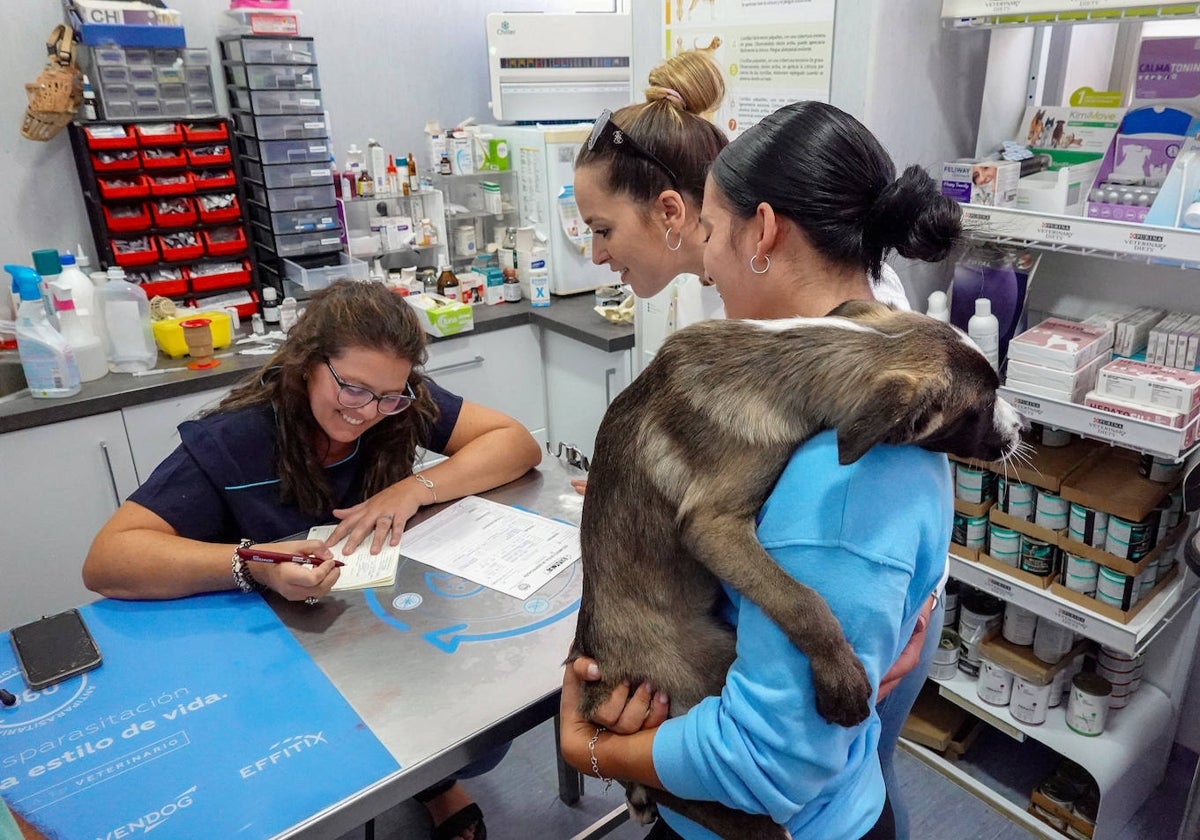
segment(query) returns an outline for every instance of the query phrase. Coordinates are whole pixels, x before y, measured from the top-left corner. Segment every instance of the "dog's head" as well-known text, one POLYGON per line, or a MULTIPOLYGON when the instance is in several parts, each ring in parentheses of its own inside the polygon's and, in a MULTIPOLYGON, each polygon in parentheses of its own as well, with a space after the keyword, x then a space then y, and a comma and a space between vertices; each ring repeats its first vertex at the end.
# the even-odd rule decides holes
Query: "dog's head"
POLYGON ((982 460, 1004 460, 1016 451, 1024 423, 1014 408, 995 394, 1000 378, 976 345, 957 329, 921 314, 897 311, 873 301, 853 301, 840 305, 830 315, 847 318, 870 327, 881 337, 877 345, 879 358, 858 360, 867 378, 854 417, 838 425, 839 461, 844 464, 853 463, 876 443, 915 444, 931 450, 982 460))

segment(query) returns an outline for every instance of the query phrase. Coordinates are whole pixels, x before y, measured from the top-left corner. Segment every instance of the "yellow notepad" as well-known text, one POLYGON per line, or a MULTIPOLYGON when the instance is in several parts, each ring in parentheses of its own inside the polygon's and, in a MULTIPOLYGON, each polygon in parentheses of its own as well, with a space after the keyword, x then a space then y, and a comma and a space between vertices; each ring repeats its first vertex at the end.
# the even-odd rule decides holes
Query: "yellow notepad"
MULTIPOLYGON (((399 546, 392 546, 385 544, 378 554, 370 554, 371 539, 366 539, 352 554, 346 555, 340 553, 344 538, 331 548, 336 559, 340 560, 346 564, 341 570, 339 579, 332 589, 336 591, 361 589, 392 585, 395 580, 398 565, 401 554, 399 546)), ((309 539, 324 540, 336 529, 335 525, 312 527, 307 535, 309 539)))

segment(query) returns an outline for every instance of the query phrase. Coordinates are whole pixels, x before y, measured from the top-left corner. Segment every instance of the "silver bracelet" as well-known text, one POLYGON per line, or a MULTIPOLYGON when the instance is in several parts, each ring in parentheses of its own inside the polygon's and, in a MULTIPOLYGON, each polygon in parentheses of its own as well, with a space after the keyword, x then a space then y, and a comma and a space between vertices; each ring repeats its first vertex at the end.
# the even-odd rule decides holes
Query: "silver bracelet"
POLYGON ((603 727, 597 727, 593 735, 588 743, 591 769, 594 776, 605 783, 605 793, 610 788, 614 780, 611 778, 604 776, 600 770, 595 752, 595 747, 602 732, 607 730, 603 727))
POLYGON ((438 501, 433 481, 427 477, 420 473, 414 473, 412 477, 416 480, 432 493, 433 503, 437 503, 438 501))
MULTIPOLYGON (((258 591, 265 591, 266 587, 255 579, 248 571, 245 560, 235 550, 231 557, 232 577, 238 589, 247 593, 258 591)), ((244 538, 239 541, 238 549, 248 548, 254 544, 252 540, 244 538)))

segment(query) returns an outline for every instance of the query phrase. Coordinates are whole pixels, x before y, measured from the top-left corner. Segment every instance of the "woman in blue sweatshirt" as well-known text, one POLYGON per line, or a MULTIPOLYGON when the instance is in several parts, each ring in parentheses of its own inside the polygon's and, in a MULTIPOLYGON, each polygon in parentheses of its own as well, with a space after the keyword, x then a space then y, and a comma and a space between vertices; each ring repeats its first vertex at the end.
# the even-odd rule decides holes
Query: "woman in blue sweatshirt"
MULTIPOLYGON (((802 102, 780 109, 731 143, 714 162, 705 189, 701 221, 708 236, 704 254, 705 276, 720 291, 728 317, 761 319, 824 315, 845 300, 868 299, 886 251, 933 262, 944 257, 960 233, 960 212, 920 167, 911 167, 900 176, 874 136, 854 118, 824 103, 802 102)), ((664 723, 666 698, 639 689, 630 698, 614 695, 608 729, 578 717, 580 674, 567 670, 562 701, 562 750, 569 763, 586 773, 640 782, 689 799, 714 800, 747 812, 768 815, 798 838, 845 840, 895 837, 878 758, 879 720, 877 712, 853 729, 827 723, 816 712, 809 662, 753 603, 727 587, 729 620, 737 630, 737 656, 721 693, 664 723)), ((781 567, 826 598, 875 687, 911 635, 921 608, 945 572, 952 513, 952 492, 946 458, 914 447, 878 446, 853 465, 839 466, 833 433, 821 433, 796 450, 759 515, 758 538, 781 567)), ((713 838, 712 833, 666 809, 649 836, 658 840, 713 838)))

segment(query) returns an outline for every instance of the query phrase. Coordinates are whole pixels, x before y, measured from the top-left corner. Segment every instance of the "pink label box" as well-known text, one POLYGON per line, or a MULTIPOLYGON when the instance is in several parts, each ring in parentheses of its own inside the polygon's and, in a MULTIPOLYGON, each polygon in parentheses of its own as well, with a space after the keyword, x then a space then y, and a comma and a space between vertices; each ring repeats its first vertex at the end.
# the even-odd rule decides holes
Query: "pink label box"
POLYGON ((1056 318, 1049 318, 1023 333, 1013 338, 1008 347, 1008 358, 1061 371, 1077 371, 1092 361, 1110 352, 1113 345, 1113 331, 1104 326, 1087 324, 1056 318))
POLYGON ((1116 359, 1104 366, 1099 372, 1095 389, 1097 393, 1126 402, 1179 412, 1190 421, 1200 414, 1200 373, 1126 359, 1116 359))
POLYGON ((1166 427, 1185 430, 1181 448, 1189 447, 1197 441, 1197 433, 1200 428, 1200 416, 1188 417, 1181 412, 1160 408, 1154 408, 1122 401, 1092 390, 1085 398, 1084 405, 1091 408, 1145 422, 1166 427))

